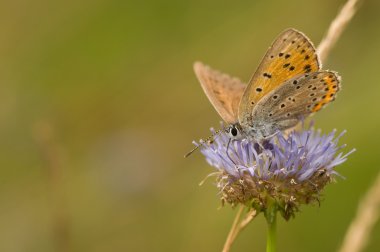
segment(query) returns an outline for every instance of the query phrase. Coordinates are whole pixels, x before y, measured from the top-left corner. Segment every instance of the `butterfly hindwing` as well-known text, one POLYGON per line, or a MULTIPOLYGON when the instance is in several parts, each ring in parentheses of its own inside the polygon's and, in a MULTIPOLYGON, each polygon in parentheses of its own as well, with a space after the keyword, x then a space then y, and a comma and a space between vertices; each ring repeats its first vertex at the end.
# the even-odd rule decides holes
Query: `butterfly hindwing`
POLYGON ((208 66, 203 64, 200 62, 196 62, 194 65, 194 70, 198 79, 199 80, 204 91, 212 104, 224 121, 228 123, 236 123, 238 120, 238 116, 237 116, 239 103, 246 87, 238 78, 234 78, 220 72, 216 70, 212 69, 208 66))
POLYGON ((272 125, 278 130, 283 130, 296 125, 302 118, 306 118, 310 114, 316 112, 332 101, 335 100, 336 94, 340 89, 340 78, 337 73, 330 71, 321 71, 302 75, 289 80, 269 93, 268 95, 258 102, 253 111, 253 115, 256 121, 265 125, 272 125))
POLYGON ((319 61, 316 51, 312 43, 305 35, 298 31, 293 29, 288 29, 280 34, 268 50, 261 63, 251 79, 244 93, 239 106, 238 116, 241 124, 247 125, 251 125, 253 120, 253 111, 258 102, 270 92, 287 81, 301 74, 310 73, 318 71, 321 67, 319 61))

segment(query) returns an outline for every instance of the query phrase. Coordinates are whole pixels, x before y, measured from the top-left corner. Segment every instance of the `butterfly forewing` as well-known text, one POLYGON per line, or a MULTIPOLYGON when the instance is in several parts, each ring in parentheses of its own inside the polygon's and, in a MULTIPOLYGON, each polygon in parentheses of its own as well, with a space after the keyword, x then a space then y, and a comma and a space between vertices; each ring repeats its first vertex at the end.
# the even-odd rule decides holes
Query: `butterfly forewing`
POLYGON ((234 78, 220 72, 216 70, 211 69, 209 66, 205 65, 200 62, 196 62, 194 65, 194 70, 198 79, 199 80, 204 91, 212 104, 224 121, 228 123, 236 123, 238 120, 238 107, 244 91, 246 87, 238 78, 234 78))
POLYGON ((302 118, 306 118, 310 114, 316 112, 332 101, 335 100, 336 94, 340 89, 340 78, 335 72, 329 71, 320 71, 309 74, 305 74, 294 78, 287 81, 282 85, 271 91, 268 95, 258 102, 253 111, 253 115, 256 120, 265 124, 266 125, 272 125, 277 130, 283 130, 295 126, 302 118))
POLYGON ((320 63, 314 47, 310 40, 302 33, 293 29, 288 29, 281 33, 269 49, 263 59, 260 65, 251 79, 243 95, 241 102, 240 102, 238 114, 239 120, 242 125, 251 125, 253 118, 253 110, 259 101, 270 92, 288 80, 293 78, 301 74, 316 72, 320 69, 320 63))

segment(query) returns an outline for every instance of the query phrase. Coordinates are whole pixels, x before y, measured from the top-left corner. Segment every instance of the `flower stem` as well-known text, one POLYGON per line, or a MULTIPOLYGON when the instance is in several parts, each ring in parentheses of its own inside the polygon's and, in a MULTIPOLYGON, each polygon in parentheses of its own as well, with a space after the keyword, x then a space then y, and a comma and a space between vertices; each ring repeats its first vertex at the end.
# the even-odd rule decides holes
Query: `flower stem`
POLYGON ((276 250, 276 223, 277 207, 276 203, 273 203, 270 207, 269 206, 265 212, 265 216, 267 221, 268 226, 267 235, 267 247, 266 252, 275 252, 276 250))

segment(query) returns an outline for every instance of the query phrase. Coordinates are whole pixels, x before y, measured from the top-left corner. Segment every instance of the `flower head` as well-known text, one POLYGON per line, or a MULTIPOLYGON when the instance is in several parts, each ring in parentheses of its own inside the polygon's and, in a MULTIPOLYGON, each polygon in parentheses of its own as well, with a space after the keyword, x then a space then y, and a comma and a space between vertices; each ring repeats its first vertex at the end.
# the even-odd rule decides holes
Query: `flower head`
MULTIPOLYGON (((241 140, 232 140, 229 145, 230 139, 226 133, 222 132, 211 142, 200 141, 202 154, 206 157, 207 162, 218 170, 217 175, 217 187, 219 188, 222 202, 226 202, 234 206, 240 203, 255 208, 259 211, 265 211, 269 203, 275 201, 280 212, 285 219, 292 217, 301 204, 319 203, 321 192, 325 185, 334 180, 335 175, 340 175, 333 169, 338 165, 344 162, 354 150, 344 155, 340 150, 346 145, 338 146, 338 140, 345 132, 335 137, 336 130, 326 135, 321 134, 320 130, 315 130, 311 127, 298 131, 294 130, 288 136, 280 132, 266 142, 259 144, 257 142, 245 139, 241 140)), ((212 133, 216 132, 211 128, 212 133)))

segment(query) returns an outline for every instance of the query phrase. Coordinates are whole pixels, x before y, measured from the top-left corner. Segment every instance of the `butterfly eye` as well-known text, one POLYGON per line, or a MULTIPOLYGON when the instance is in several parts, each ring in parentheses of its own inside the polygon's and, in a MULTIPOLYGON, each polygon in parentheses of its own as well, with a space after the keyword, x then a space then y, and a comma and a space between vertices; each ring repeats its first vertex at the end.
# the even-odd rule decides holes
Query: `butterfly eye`
POLYGON ((237 127, 231 127, 230 131, 231 135, 235 137, 236 135, 237 137, 238 131, 236 128, 237 127))

